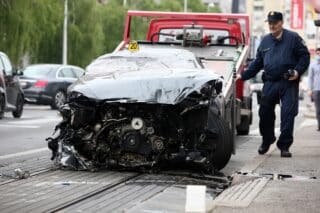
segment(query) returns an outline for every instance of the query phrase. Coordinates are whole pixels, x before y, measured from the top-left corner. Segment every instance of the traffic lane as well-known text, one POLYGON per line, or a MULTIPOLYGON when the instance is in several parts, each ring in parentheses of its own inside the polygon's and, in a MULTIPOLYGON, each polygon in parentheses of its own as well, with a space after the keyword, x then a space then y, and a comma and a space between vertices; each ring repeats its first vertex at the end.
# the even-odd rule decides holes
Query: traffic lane
POLYGON ((0 136, 1 134, 0 143, 1 143, 0 156, 15 153, 23 152, 35 149, 43 148, 47 147, 46 138, 52 135, 55 125, 57 125, 61 119, 58 115, 56 110, 51 110, 50 107, 33 105, 25 105, 23 114, 20 119, 16 119, 12 117, 10 113, 5 113, 5 117, 0 121, 0 136))

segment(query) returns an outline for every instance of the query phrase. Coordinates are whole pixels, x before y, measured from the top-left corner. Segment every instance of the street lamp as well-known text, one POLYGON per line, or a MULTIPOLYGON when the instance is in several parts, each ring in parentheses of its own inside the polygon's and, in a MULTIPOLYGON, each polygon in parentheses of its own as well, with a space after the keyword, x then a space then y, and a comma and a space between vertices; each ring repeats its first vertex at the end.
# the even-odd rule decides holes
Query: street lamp
POLYGON ((68 0, 64 0, 64 17, 63 34, 63 47, 62 58, 63 56, 62 60, 64 65, 68 64, 67 63, 67 31, 68 15, 68 0))
POLYGON ((184 0, 184 12, 187 12, 187 9, 188 5, 187 7, 188 3, 188 0, 184 0))

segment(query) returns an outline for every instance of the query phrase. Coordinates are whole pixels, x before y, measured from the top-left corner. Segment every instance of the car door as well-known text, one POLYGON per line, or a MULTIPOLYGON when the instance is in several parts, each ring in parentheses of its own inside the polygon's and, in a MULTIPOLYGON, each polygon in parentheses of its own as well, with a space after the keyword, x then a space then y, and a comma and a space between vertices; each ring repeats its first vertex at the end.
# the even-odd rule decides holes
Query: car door
POLYGON ((60 69, 57 74, 57 79, 59 79, 59 81, 63 90, 63 91, 67 91, 67 87, 70 85, 77 79, 71 67, 64 67, 60 69))
POLYGON ((6 86, 7 102, 7 103, 9 107, 16 104, 17 97, 20 89, 20 86, 19 81, 17 77, 13 75, 13 68, 9 59, 6 55, 2 55, 2 59, 4 70, 4 78, 6 86))

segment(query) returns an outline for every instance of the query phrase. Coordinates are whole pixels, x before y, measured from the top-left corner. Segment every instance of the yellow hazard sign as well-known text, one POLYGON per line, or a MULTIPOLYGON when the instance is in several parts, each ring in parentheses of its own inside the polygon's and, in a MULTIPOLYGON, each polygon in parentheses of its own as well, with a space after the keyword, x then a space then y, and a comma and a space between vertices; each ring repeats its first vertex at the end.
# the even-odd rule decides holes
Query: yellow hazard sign
POLYGON ((128 48, 129 51, 134 52, 139 51, 139 46, 137 41, 130 41, 128 48))

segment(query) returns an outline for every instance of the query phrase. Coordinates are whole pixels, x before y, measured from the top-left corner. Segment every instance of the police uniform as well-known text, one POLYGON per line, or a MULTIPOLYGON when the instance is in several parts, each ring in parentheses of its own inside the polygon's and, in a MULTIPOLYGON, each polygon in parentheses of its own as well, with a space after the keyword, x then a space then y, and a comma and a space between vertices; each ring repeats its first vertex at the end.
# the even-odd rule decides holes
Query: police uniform
MULTIPOLYGON (((267 147, 266 151, 268 151, 269 147, 276 139, 274 131, 275 115, 275 105, 280 102, 281 110, 281 133, 277 143, 278 148, 281 150, 288 150, 293 141, 294 119, 298 112, 298 100, 299 80, 290 81, 284 77, 290 68, 297 71, 300 76, 307 70, 310 62, 310 55, 306 46, 302 38, 296 33, 285 29, 284 28, 280 39, 275 38, 271 33, 265 36, 260 43, 255 60, 250 64, 248 68, 241 76, 241 80, 246 80, 255 76, 260 70, 264 69, 263 79, 264 83, 262 91, 262 97, 259 111, 260 121, 259 125, 262 138, 262 146, 267 147)), ((282 20, 282 14, 279 12, 271 12, 268 16, 268 21, 273 20, 282 20)))

